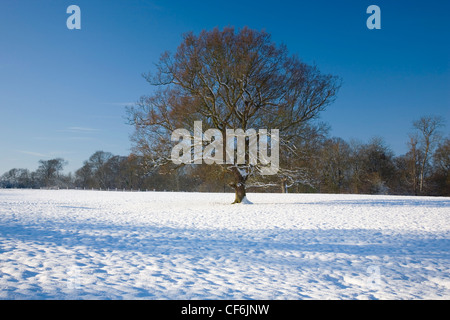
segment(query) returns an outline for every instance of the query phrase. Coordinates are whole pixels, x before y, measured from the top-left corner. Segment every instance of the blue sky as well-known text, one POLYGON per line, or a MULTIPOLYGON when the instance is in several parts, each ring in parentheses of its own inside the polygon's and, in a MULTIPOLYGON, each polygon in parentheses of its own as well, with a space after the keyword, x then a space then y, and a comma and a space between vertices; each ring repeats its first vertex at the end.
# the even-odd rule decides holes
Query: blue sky
POLYGON ((246 26, 270 33, 274 42, 286 44, 291 54, 296 54, 307 63, 316 64, 321 71, 341 76, 343 85, 334 104, 320 117, 332 127, 331 135, 366 142, 374 136, 382 137, 397 155, 405 153, 412 121, 428 114, 444 116, 447 124, 443 135, 450 133, 450 71, 449 60, 450 2, 442 0, 416 1, 347 0, 313 1, 219 1, 69 0, 1 0, 0 8, 0 174, 12 168, 36 169, 40 160, 61 157, 68 161, 66 172, 78 169, 97 149, 125 156, 130 153, 132 127, 126 124, 125 106, 134 102, 142 95, 151 93, 152 89, 140 75, 152 70, 162 51, 175 51, 185 32, 228 26, 239 28, 246 26), (367 7, 373 3, 381 8, 381 30, 370 30, 366 27, 367 7), (81 8, 81 30, 68 30, 66 8, 73 3, 81 8))

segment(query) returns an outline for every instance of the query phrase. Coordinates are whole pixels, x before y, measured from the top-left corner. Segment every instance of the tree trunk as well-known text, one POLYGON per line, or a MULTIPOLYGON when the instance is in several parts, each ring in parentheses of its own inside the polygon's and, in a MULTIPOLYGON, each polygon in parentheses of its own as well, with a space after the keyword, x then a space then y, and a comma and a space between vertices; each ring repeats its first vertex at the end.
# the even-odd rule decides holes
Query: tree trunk
POLYGON ((242 202, 246 196, 246 188, 245 183, 247 179, 247 176, 243 176, 240 172, 237 167, 233 167, 232 170, 234 178, 234 182, 229 185, 235 189, 235 200, 233 204, 242 202))
POLYGON ((428 138, 426 142, 426 147, 423 161, 421 165, 420 172, 419 190, 421 194, 423 193, 424 177, 425 167, 426 165, 429 148, 430 142, 429 144, 428 138))
POLYGON ((282 178, 281 183, 281 192, 284 193, 288 193, 287 178, 282 178))
POLYGON ((417 145, 417 141, 412 137, 411 136, 410 141, 410 142, 412 157, 411 163, 412 177, 413 191, 416 196, 418 195, 418 189, 417 191, 418 186, 417 175, 417 162, 418 162, 417 158, 418 158, 416 146, 417 145))
POLYGON ((232 203, 241 203, 244 199, 246 197, 245 184, 238 183, 235 187, 235 201, 232 203))

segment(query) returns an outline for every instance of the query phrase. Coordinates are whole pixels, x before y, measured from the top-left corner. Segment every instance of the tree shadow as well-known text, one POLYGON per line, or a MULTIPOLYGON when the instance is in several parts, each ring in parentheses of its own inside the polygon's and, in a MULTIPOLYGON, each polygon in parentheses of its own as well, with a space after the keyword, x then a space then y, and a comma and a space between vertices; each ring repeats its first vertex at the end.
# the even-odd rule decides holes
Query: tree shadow
POLYGON ((296 202, 295 205, 324 205, 331 206, 335 205, 358 206, 393 207, 399 206, 404 207, 411 206, 418 207, 441 208, 450 208, 450 200, 436 199, 437 200, 431 199, 422 200, 418 199, 372 199, 344 200, 329 200, 310 202, 296 202))
MULTIPOLYGON (((364 284, 367 268, 375 264, 383 264, 383 275, 387 282, 397 281, 421 283, 426 272, 432 278, 445 278, 444 270, 450 259, 450 245, 449 234, 417 233, 405 233, 386 230, 356 229, 345 230, 337 229, 323 230, 319 229, 301 230, 280 229, 258 230, 213 230, 149 226, 130 226, 96 223, 56 223, 50 222, 37 225, 11 224, 0 226, 0 255, 9 249, 2 245, 3 240, 20 242, 24 245, 30 244, 31 250, 45 246, 61 251, 61 259, 73 252, 73 259, 91 257, 76 266, 93 271, 100 281, 105 281, 109 275, 105 271, 114 266, 114 262, 106 260, 96 261, 108 253, 120 258, 125 280, 129 275, 127 259, 137 255, 143 258, 130 262, 131 270, 146 270, 146 261, 161 261, 158 268, 148 273, 147 278, 164 285, 156 291, 143 284, 129 284, 136 297, 157 298, 167 296, 171 286, 176 286, 179 279, 183 279, 186 293, 195 285, 198 293, 194 297, 209 298, 225 297, 232 299, 245 296, 251 298, 265 290, 281 290, 298 286, 296 296, 307 298, 309 293, 305 286, 312 285, 324 289, 329 287, 348 292, 355 291, 352 286, 364 284), (277 277, 288 278, 290 274, 305 275, 297 284, 279 284, 277 277), (424 269, 423 263, 434 266, 432 270, 424 269), (199 282, 207 287, 198 292, 199 282), (246 291, 246 287, 256 286, 257 290, 246 291), (343 278, 345 274, 350 275, 348 279, 343 278), (273 281, 275 287, 269 287, 273 281), (136 266, 137 262, 144 265, 136 266)), ((22 275, 23 280, 37 275, 37 269, 28 268, 27 273, 22 275)), ((50 298, 45 289, 37 288, 34 296, 50 298)), ((44 259, 37 253, 34 259, 44 259)), ((23 257, 18 253, 19 262, 23 257)), ((100 296, 106 293, 98 292, 100 296)))
MULTIPOLYGON (((2 238, 21 241, 68 248, 82 246, 94 251, 121 251, 130 253, 137 252, 145 254, 158 255, 178 254, 195 255, 204 257, 211 256, 237 254, 259 254, 270 251, 308 252, 323 253, 338 253, 363 256, 402 256, 433 257, 441 259, 450 259, 450 242, 449 235, 441 236, 431 233, 424 232, 418 233, 387 232, 369 229, 307 229, 303 230, 279 229, 251 230, 203 230, 188 228, 179 228, 148 226, 125 226, 95 223, 52 223, 48 225, 32 225, 12 224, 0 226, 0 234, 2 238)), ((0 253, 6 251, 0 246, 0 253)))

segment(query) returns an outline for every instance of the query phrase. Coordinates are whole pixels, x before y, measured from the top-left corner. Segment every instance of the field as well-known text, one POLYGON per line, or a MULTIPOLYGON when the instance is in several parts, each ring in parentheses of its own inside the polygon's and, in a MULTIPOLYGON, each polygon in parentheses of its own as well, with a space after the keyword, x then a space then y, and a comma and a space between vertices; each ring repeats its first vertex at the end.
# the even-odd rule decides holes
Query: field
POLYGON ((118 192, 62 190, 0 190, 0 299, 290 299, 450 299, 450 198, 355 195, 295 194, 248 194, 251 204, 231 205, 235 194, 156 192, 118 192))

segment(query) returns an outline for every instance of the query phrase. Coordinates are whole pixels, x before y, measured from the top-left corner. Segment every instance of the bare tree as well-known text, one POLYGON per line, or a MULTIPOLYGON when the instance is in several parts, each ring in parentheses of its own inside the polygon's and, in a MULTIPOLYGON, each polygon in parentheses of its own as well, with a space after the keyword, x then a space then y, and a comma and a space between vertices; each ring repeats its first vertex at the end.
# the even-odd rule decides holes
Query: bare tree
POLYGON ((287 193, 290 188, 296 186, 298 191, 300 186, 313 189, 319 185, 319 181, 316 170, 317 164, 321 158, 320 150, 325 142, 330 127, 324 123, 320 122, 318 123, 305 123, 298 127, 297 134, 287 140, 281 140, 282 144, 280 158, 280 170, 277 176, 281 181, 281 189, 282 193, 287 193))
POLYGON ((45 160, 40 160, 39 162, 40 164, 37 170, 37 174, 42 185, 46 187, 57 187, 61 177, 61 172, 63 168, 68 162, 61 158, 55 158, 57 159, 45 160))
POLYGON ((443 172, 450 173, 450 138, 447 138, 442 142, 436 150, 434 154, 434 165, 436 168, 436 170, 443 171, 443 172))
POLYGON ((90 167, 94 176, 95 181, 97 185, 96 187, 106 189, 108 186, 108 172, 106 164, 113 156, 113 154, 109 152, 100 151, 96 151, 89 159, 87 163, 90 167))
POLYGON ((326 140, 321 150, 321 160, 319 164, 322 173, 321 175, 320 190, 327 192, 335 192, 339 193, 343 192, 348 184, 350 168, 350 158, 351 150, 349 144, 342 139, 337 137, 326 140))
POLYGON ((413 122, 413 126, 418 132, 421 149, 423 156, 422 160, 420 164, 419 185, 419 190, 422 194, 424 186, 424 180, 425 174, 427 167, 430 153, 431 154, 441 138, 440 134, 438 130, 444 125, 444 121, 443 117, 439 116, 423 116, 418 120, 413 122))
MULTIPOLYGON (((284 45, 278 46, 273 43, 269 34, 245 28, 237 32, 232 28, 225 28, 221 31, 216 28, 211 31, 203 31, 197 36, 192 33, 186 33, 175 54, 165 53, 161 56, 156 73, 145 75, 146 80, 158 88, 153 95, 142 97, 137 105, 129 109, 129 120, 136 128, 133 140, 137 151, 148 159, 149 167, 167 164, 170 159, 171 134, 175 129, 184 128, 192 132, 194 121, 202 121, 204 127, 218 129, 225 138, 227 129, 240 129, 244 130, 263 128, 267 130, 278 129, 280 134, 280 140, 289 141, 297 132, 298 127, 303 123, 313 119, 333 101, 340 85, 338 77, 321 74, 316 67, 305 64, 296 56, 290 56, 284 45)), ((244 164, 221 164, 221 168, 231 173, 232 181, 230 185, 235 189, 236 195, 235 202, 239 203, 245 198, 246 182, 249 177, 259 173, 262 165, 252 163, 247 152, 244 164)))
POLYGON ((32 187, 31 174, 28 169, 20 169, 14 168, 3 174, 0 178, 0 187, 11 188, 28 188, 32 187))
POLYGON ((91 165, 88 161, 84 161, 84 163, 82 167, 75 171, 75 178, 76 186, 79 187, 84 188, 88 188, 93 187, 94 180, 93 175, 93 171, 91 165))
POLYGON ((433 156, 434 174, 434 180, 437 187, 436 194, 444 196, 450 196, 450 139, 448 137, 439 145, 435 152, 433 156))
POLYGON ((405 156, 406 165, 407 173, 408 171, 406 182, 413 187, 412 188, 414 195, 418 195, 419 190, 420 172, 420 165, 422 162, 423 157, 423 153, 420 149, 418 145, 418 137, 417 133, 409 135, 409 143, 408 141, 409 150, 405 156))

